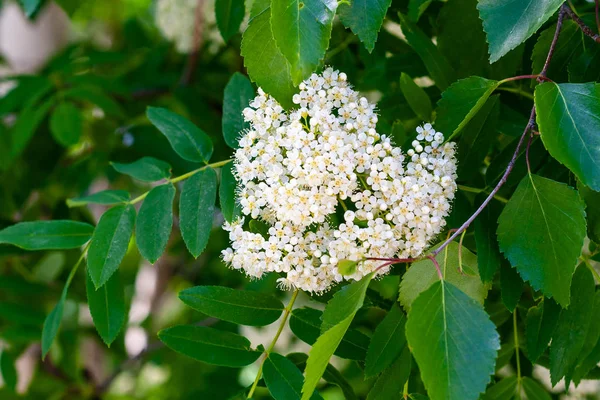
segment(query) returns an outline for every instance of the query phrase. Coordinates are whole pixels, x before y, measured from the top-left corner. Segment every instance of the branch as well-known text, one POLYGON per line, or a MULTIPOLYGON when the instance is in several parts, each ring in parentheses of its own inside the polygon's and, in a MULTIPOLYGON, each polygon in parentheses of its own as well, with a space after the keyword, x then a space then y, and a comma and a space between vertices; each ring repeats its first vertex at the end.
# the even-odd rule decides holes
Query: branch
POLYGON ((203 33, 204 23, 203 6, 204 0, 198 0, 195 12, 195 17, 193 45, 192 51, 189 55, 180 80, 180 84, 183 86, 187 86, 191 84, 193 80, 194 74, 197 64, 201 46, 203 41, 203 33))
MULTIPOLYGON (((563 4, 561 8, 561 13, 566 13, 573 21, 577 23, 584 34, 588 36, 593 40, 598 43, 600 43, 600 35, 595 33, 592 29, 585 24, 573 11, 567 4, 563 4)), ((598 13, 598 9, 599 5, 598 0, 596 0, 596 21, 600 29, 600 18, 598 13)), ((560 19, 560 13, 559 16, 560 19)))

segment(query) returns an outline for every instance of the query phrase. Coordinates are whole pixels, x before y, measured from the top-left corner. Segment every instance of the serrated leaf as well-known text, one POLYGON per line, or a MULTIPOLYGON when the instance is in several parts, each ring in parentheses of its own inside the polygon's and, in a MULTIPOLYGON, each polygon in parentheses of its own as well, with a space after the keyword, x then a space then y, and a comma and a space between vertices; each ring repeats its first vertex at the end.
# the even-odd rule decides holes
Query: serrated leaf
POLYGON ((78 143, 83 131, 83 118, 80 109, 70 102, 63 102, 58 104, 51 114, 49 123, 50 131, 57 142, 66 147, 78 143))
MULTIPOLYGON (((463 274, 459 270, 459 245, 455 242, 451 242, 436 258, 446 280, 456 286, 468 295, 482 304, 487 295, 488 287, 482 283, 477 273, 477 257, 466 248, 462 247, 462 260, 463 274)), ((423 292, 427 290, 430 286, 439 280, 435 267, 429 259, 425 259, 412 264, 401 280, 398 299, 406 310, 410 309, 414 300, 423 292)))
POLYGON ((586 234, 585 215, 583 203, 576 191, 566 185, 529 173, 521 182, 501 214, 497 232, 500 249, 518 271, 523 279, 529 282, 534 289, 540 290, 548 297, 552 297, 565 308, 569 303, 569 289, 572 277, 586 234))
POLYGON ((227 222, 234 222, 241 214, 241 207, 237 198, 237 181, 233 173, 233 163, 229 163, 221 168, 221 180, 219 188, 219 197, 222 214, 227 222))
POLYGON ((323 313, 321 329, 322 334, 332 327, 338 324, 349 316, 353 316, 363 305, 367 289, 371 280, 371 274, 368 278, 364 278, 359 281, 348 284, 334 294, 332 299, 328 301, 327 305, 323 313))
MULTIPOLYGON (((322 317, 322 311, 306 307, 292 310, 289 325, 291 330, 298 338, 309 345, 313 345, 317 340, 320 334, 320 329, 322 317)), ((362 361, 365 359, 369 343, 369 337, 357 330, 349 329, 343 337, 338 347, 333 354, 342 358, 362 361)))
MULTIPOLYGON (((592 317, 587 331, 586 336, 582 350, 578 356, 576 366, 572 373, 567 376, 572 378, 576 385, 579 385, 580 381, 585 377, 590 370, 595 367, 600 360, 600 319, 598 318, 592 317)), ((591 314, 592 316, 596 316, 600 310, 600 292, 595 293, 593 308, 591 314)))
POLYGON ((378 374, 387 368, 398 358, 405 347, 406 341, 404 330, 405 330, 406 317, 398 305, 394 304, 384 319, 376 328, 370 342, 365 363, 365 378, 367 379, 378 374))
POLYGON ((485 393, 482 398, 484 400, 513 400, 513 399, 517 393, 518 383, 518 378, 515 376, 511 376, 502 379, 491 386, 488 389, 485 393))
POLYGON ((241 54, 244 58, 244 64, 252 81, 257 83, 265 92, 272 96, 281 104, 284 109, 292 108, 292 97, 295 91, 289 63, 277 46, 271 30, 271 10, 268 6, 250 20, 248 27, 242 36, 241 54))
POLYGON ((586 205, 587 232, 590 239, 596 243, 600 243, 600 193, 592 190, 578 181, 578 190, 586 205))
POLYGON ((547 392, 539 383, 528 377, 522 377, 522 386, 528 400, 552 400, 551 396, 547 392))
POLYGON ((143 157, 131 163, 123 163, 111 162, 112 166, 117 172, 128 175, 138 180, 146 182, 152 182, 168 178, 170 177, 171 166, 166 162, 157 159, 152 157, 143 157))
POLYGON ((215 0, 215 10, 217 26, 225 43, 233 36, 238 33, 245 14, 245 7, 244 0, 215 0))
POLYGON ((556 328, 561 310, 560 306, 553 299, 544 298, 543 301, 536 306, 530 308, 527 314, 525 326, 527 357, 534 364, 546 349, 556 328))
POLYGON ((240 325, 261 326, 268 325, 276 321, 280 316, 284 308, 283 304, 276 298, 270 294, 248 291, 242 291, 220 286, 195 286, 179 292, 179 298, 187 305, 204 314, 240 325))
POLYGON ((67 205, 69 208, 82 206, 89 204, 94 204, 111 205, 128 202, 130 199, 130 195, 127 191, 121 190, 106 190, 91 194, 90 195, 66 200, 67 205))
POLYGON ((117 270, 100 289, 96 290, 89 274, 87 274, 86 283, 87 296, 89 308, 95 327, 103 341, 109 346, 115 340, 122 328, 126 320, 126 310, 124 296, 124 291, 119 272, 117 270))
MULTIPOLYGON (((266 385, 272 397, 276 400, 301 399, 301 392, 303 381, 303 375, 293 362, 282 356, 276 353, 270 353, 265 360, 263 367, 263 374, 266 385)), ((316 392, 309 398, 315 400, 323 398, 316 392)))
MULTIPOLYGON (((566 20, 563 23, 559 37, 552 57, 552 61, 549 65, 547 72, 548 76, 552 77, 556 81, 567 80, 567 68, 570 62, 576 55, 580 54, 583 46, 583 35, 577 24, 571 20, 566 20)), ((537 74, 541 72, 546 60, 556 29, 556 24, 553 24, 541 33, 536 43, 531 56, 532 64, 532 73, 537 74)))
POLYGON ((148 107, 146 114, 151 123, 166 137, 177 154, 184 159, 193 162, 208 162, 213 152, 213 145, 209 136, 203 131, 187 119, 164 108, 148 107))
POLYGON ((323 322, 321 328, 322 333, 317 340, 310 351, 305 372, 305 380, 302 389, 302 400, 308 400, 314 391, 326 368, 332 355, 341 342, 355 315, 362 305, 368 285, 372 278, 373 274, 369 274, 360 281, 349 284, 337 293, 328 303, 323 314, 323 322))
POLYGON ((581 54, 573 58, 568 67, 569 77, 569 81, 572 83, 582 83, 596 81, 596 82, 600 80, 600 46, 593 45, 589 47, 581 54))
POLYGON ((438 102, 437 115, 435 123, 435 129, 443 133, 448 141, 456 136, 479 111, 484 105, 492 93, 499 85, 498 81, 490 80, 480 77, 474 76, 454 82, 449 88, 442 93, 442 97, 438 102))
POLYGON ((173 350, 196 360, 215 365, 230 367, 242 367, 250 364, 257 360, 261 352, 250 349, 250 342, 244 337, 230 332, 222 331, 213 328, 196 326, 180 325, 162 330, 158 333, 159 339, 168 347, 173 350))
POLYGON ((431 102, 426 92, 414 82, 412 78, 403 72, 400 78, 400 88, 409 105, 413 111, 421 120, 430 121, 432 112, 433 111, 431 102))
POLYGON ((596 83, 574 84, 559 84, 548 82, 537 86, 535 92, 535 102, 537 113, 537 120, 542 140, 546 148, 552 156, 571 170, 586 186, 600 192, 600 137, 598 133, 598 127, 600 123, 600 84, 596 83))
POLYGON ((171 233, 173 222, 173 202, 175 195, 175 188, 171 183, 154 187, 147 195, 139 211, 135 229, 136 235, 136 243, 141 255, 153 265, 164 252, 171 233))
POLYGON ((498 332, 481 305, 449 282, 438 281, 420 295, 414 302, 408 315, 406 327, 406 337, 421 372, 421 376, 431 400, 453 399, 476 400, 485 389, 494 371, 495 361, 500 345, 498 332))
POLYGON ((373 51, 378 35, 378 33, 382 26, 386 13, 392 2, 391 0, 355 0, 348 4, 339 4, 338 14, 345 27, 350 28, 355 35, 359 37, 360 41, 362 42, 369 53, 373 51))
POLYGON ((575 366, 578 356, 583 348, 589 326, 591 322, 595 292, 595 284, 593 276, 586 266, 582 263, 574 273, 571 288, 571 300, 568 308, 562 311, 559 318, 557 327, 553 335, 550 350, 550 370, 551 380, 553 387, 564 375, 570 375, 575 366))
POLYGON ((250 101, 254 98, 255 94, 254 88, 247 77, 236 71, 232 76, 224 89, 222 126, 223 136, 228 146, 234 149, 238 148, 238 143, 239 139, 245 130, 249 128, 249 123, 244 121, 243 110, 249 106, 250 101))
POLYGON ((336 0, 272 0, 271 5, 271 26, 273 36, 278 47, 289 63, 291 68, 291 74, 294 85, 298 85, 312 73, 320 64, 329 45, 333 19, 337 5, 336 0))
POLYGON ((412 357, 408 346, 405 346, 404 349, 395 362, 384 371, 377 380, 372 388, 368 393, 367 400, 375 400, 400 399, 402 390, 410 375, 411 371, 412 357))
POLYGON ((131 205, 124 205, 111 208, 102 215, 93 235, 88 252, 88 272, 97 290, 103 286, 118 268, 127 251, 129 245, 129 241, 134 227, 136 215, 135 208, 131 205))
MULTIPOLYGON (((501 210, 499 203, 492 200, 483 210, 479 216, 474 220, 474 235, 476 243, 478 271, 483 282, 491 282, 503 259, 499 249, 496 234, 498 223, 497 223, 501 210)), ((478 205, 482 204, 487 195, 483 193, 476 197, 475 203, 478 205)))
POLYGON ((187 179, 183 185, 180 197, 180 228, 183 239, 189 251, 194 257, 198 257, 207 245, 212 227, 217 188, 217 177, 215 171, 210 167, 200 171, 187 179))
POLYGON ((80 247, 90 240, 94 231, 94 227, 86 223, 67 220, 56 220, 52 221, 41 221, 23 222, 15 224, 0 230, 0 243, 10 244, 28 250, 68 249, 80 247))
POLYGON ((510 312, 514 312, 515 309, 521 297, 524 287, 524 283, 516 269, 510 266, 508 262, 504 261, 501 265, 500 274, 500 285, 502 301, 510 312))
POLYGON ((422 60, 426 67, 430 77, 441 90, 445 90, 455 79, 455 73, 448 61, 440 52, 428 36, 425 35, 415 24, 400 13, 399 14, 402 30, 409 44, 422 60))
POLYGON ((556 12, 564 0, 525 0, 517 2, 509 2, 502 0, 480 0, 477 5, 489 45, 490 62, 493 63, 526 40, 534 33, 556 12))

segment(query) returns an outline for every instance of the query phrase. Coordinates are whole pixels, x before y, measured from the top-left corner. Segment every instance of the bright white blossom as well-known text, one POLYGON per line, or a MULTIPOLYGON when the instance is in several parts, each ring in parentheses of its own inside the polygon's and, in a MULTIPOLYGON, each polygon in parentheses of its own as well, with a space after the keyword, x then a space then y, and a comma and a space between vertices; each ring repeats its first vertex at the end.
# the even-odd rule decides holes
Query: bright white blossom
MULTIPOLYGON (((155 20, 157 26, 160 30, 165 38, 174 43, 177 50, 181 53, 188 53, 193 50, 195 37, 194 30, 198 0, 158 0, 156 5, 155 20)), ((213 55, 224 42, 217 28, 214 8, 215 4, 215 0, 207 0, 202 3, 203 9, 202 14, 204 30, 201 34, 205 41, 209 42, 208 52, 213 55)))
MULTIPOLYGON (((242 269, 250 276, 259 278, 265 273, 274 271, 284 275, 278 281, 283 288, 296 288, 311 292, 322 292, 346 278, 358 280, 381 266, 382 261, 362 261, 353 275, 344 277, 337 270, 338 261, 346 259, 357 261, 370 257, 418 257, 444 226, 456 188, 456 164, 454 143, 445 143, 443 134, 434 130, 430 123, 417 128, 417 136, 406 153, 393 145, 389 137, 377 133, 375 129, 378 118, 373 105, 351 88, 345 74, 328 68, 320 75, 314 74, 299 85, 300 91, 292 99, 300 108, 286 113, 277 101, 259 89, 258 95, 243 112, 245 120, 250 123, 250 129, 240 138, 239 147, 235 154, 235 173, 239 183, 239 200, 244 217, 223 227, 229 232, 232 247, 223 251, 223 260, 236 269, 242 269), (252 232, 249 220, 257 220, 268 226, 268 232, 252 232)), ((389 272, 387 267, 379 270, 378 274, 389 272)))

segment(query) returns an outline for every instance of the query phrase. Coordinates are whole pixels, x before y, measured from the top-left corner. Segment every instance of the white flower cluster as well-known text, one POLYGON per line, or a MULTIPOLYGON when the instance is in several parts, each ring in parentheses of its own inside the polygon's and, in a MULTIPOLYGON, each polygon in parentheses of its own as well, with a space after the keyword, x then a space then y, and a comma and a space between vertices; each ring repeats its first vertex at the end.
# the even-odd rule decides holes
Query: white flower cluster
MULTIPOLYGON (((456 165, 454 143, 443 144, 444 137, 429 124, 417 128, 418 135, 406 155, 385 136, 377 133, 375 129, 378 118, 373 105, 350 87, 345 74, 328 68, 320 75, 314 74, 300 85, 300 92, 292 99, 300 108, 287 114, 276 101, 259 89, 259 94, 243 112, 251 127, 240 139, 240 146, 235 155, 235 171, 240 185, 239 200, 245 217, 225 226, 233 246, 223 251, 223 261, 255 278, 272 271, 285 274, 279 281, 283 288, 296 288, 311 292, 322 292, 344 279, 337 269, 338 262, 343 259, 358 261, 370 257, 417 257, 426 249, 430 241, 444 226, 456 188, 456 165), (268 232, 253 232, 247 219, 259 220, 268 225, 268 232)), ((357 280, 381 266, 381 261, 368 260, 358 263, 355 274, 345 277, 357 280)), ((389 271, 388 267, 379 270, 380 275, 389 271)))
MULTIPOLYGON (((196 9, 198 5, 198 0, 158 0, 156 5, 155 22, 165 38, 175 43, 176 49, 181 53, 189 53, 193 49, 195 37, 194 29, 196 17, 196 9)), ((224 42, 216 26, 215 9, 215 0, 206 0, 202 2, 203 10, 203 28, 202 36, 205 40, 210 42, 208 49, 209 53, 214 54, 224 42)))

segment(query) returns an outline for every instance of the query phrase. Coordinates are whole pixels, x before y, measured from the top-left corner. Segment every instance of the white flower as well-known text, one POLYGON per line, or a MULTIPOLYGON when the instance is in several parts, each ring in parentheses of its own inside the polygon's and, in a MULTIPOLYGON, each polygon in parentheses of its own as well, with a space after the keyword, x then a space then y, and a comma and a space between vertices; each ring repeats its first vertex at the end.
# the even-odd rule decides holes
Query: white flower
MULTIPOLYGON (((455 147, 453 143, 443 143, 444 137, 429 124, 417 128, 417 138, 405 155, 384 135, 377 133, 375 107, 350 87, 345 74, 329 68, 320 75, 315 74, 300 84, 300 92, 292 98, 301 108, 286 114, 276 101, 259 89, 258 95, 242 113, 250 125, 250 130, 244 133, 235 156, 235 173, 240 186, 239 194, 243 215, 270 225, 266 237, 250 231, 244 218, 223 227, 229 232, 232 247, 223 251, 223 259, 234 268, 243 270, 249 275, 258 278, 269 271, 284 274, 279 283, 282 289, 296 288, 311 292, 323 292, 344 279, 337 269, 337 261, 345 259, 357 261, 370 257, 388 258, 395 257, 406 258, 419 256, 444 226, 456 188, 456 172, 455 147)), ((355 273, 348 278, 357 280, 377 269, 383 263, 369 260, 360 262, 355 273)), ((382 268, 377 274, 385 274, 390 268, 382 268)))

